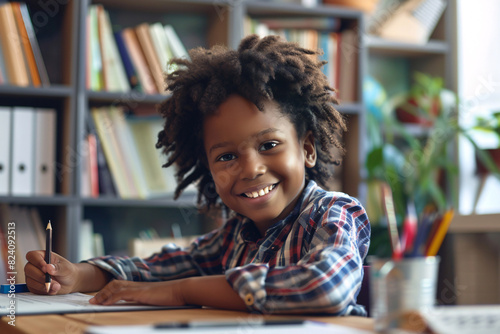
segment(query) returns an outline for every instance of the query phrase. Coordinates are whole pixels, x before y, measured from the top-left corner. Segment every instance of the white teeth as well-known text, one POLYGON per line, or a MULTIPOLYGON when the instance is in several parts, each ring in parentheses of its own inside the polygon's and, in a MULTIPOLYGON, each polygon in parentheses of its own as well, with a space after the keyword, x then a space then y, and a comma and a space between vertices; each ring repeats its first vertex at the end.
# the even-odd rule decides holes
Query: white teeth
POLYGON ((252 198, 256 198, 262 196, 269 193, 273 188, 274 190, 275 185, 270 185, 272 186, 267 186, 264 188, 257 191, 246 193, 245 194, 247 197, 252 198))

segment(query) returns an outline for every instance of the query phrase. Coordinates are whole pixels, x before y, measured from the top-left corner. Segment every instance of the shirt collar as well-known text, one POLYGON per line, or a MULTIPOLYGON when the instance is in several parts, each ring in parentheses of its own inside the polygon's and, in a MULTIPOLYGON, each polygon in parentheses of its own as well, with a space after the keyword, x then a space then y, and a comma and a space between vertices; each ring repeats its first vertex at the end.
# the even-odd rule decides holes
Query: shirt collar
MULTIPOLYGON (((298 217, 303 208, 304 203, 308 203, 308 200, 310 196, 318 187, 315 181, 310 180, 306 185, 299 198, 293 210, 288 216, 272 225, 266 232, 266 235, 268 235, 277 229, 281 230, 284 226, 288 224, 292 224, 298 217)), ((243 216, 238 216, 241 218, 242 222, 240 235, 243 241, 250 242, 254 242, 261 238, 260 233, 252 221, 248 218, 243 216)))

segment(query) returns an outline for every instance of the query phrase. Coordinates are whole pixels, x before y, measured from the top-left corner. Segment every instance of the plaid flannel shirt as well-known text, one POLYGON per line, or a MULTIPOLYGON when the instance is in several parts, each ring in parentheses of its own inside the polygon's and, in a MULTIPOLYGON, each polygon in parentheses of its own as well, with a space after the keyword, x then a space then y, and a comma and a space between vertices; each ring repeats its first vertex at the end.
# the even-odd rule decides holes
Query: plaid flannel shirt
POLYGON ((318 187, 314 181, 309 181, 296 206, 289 216, 270 227, 262 238, 252 222, 247 218, 237 215, 227 221, 224 226, 195 240, 189 247, 183 249, 172 244, 165 245, 162 250, 146 259, 108 256, 91 259, 87 261, 109 272, 117 279, 140 281, 157 281, 183 278, 192 276, 224 274, 229 283, 246 303, 249 310, 265 313, 330 313, 336 315, 366 315, 365 307, 355 304, 361 286, 363 275, 362 264, 368 250, 370 239, 370 227, 366 211, 356 199, 340 192, 329 192, 318 187))

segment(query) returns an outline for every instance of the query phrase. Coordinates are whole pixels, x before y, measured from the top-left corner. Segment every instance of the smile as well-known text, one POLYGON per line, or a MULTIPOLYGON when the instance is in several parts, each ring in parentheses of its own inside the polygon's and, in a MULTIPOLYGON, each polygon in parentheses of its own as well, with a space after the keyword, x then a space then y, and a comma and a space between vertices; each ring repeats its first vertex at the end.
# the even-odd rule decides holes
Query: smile
POLYGON ((272 184, 274 185, 267 186, 257 191, 256 191, 245 193, 243 195, 249 198, 257 198, 263 196, 267 194, 271 191, 276 187, 276 184, 272 184))

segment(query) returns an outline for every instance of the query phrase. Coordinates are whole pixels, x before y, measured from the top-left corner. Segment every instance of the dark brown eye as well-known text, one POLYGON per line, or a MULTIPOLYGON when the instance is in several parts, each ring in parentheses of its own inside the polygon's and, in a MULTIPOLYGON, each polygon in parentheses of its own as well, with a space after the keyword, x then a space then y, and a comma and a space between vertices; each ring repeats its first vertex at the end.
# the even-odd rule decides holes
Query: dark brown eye
POLYGON ((271 149, 277 146, 278 144, 277 142, 271 141, 272 142, 267 142, 261 145, 261 148, 260 146, 259 151, 266 151, 271 149))

